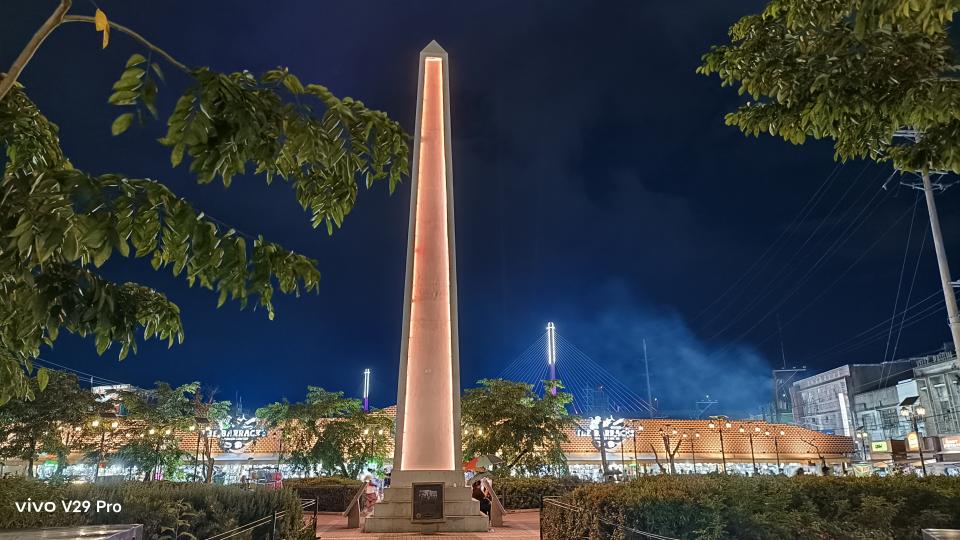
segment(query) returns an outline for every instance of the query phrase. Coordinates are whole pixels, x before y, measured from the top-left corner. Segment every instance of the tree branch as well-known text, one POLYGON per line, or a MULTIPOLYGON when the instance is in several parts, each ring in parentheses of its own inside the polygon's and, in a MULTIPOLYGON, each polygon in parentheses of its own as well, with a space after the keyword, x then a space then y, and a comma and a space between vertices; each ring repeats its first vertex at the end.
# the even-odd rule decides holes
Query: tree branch
POLYGON ((1 102, 17 80, 22 71, 46 38, 60 25, 71 6, 73 0, 61 0, 59 5, 33 36, 14 61, 7 73, 0 81, 0 100, 1 102))
MULTIPOLYGON (((187 66, 177 60, 168 53, 148 40, 138 33, 129 28, 112 21, 107 24, 112 28, 126 34, 146 47, 160 55, 170 63, 185 73, 191 73, 191 69, 187 66)), ((80 22, 95 23, 94 17, 79 15, 71 15, 62 17, 62 22, 80 22)))
POLYGON ((507 466, 507 470, 511 469, 518 463, 520 459, 528 453, 528 449, 523 449, 507 466))

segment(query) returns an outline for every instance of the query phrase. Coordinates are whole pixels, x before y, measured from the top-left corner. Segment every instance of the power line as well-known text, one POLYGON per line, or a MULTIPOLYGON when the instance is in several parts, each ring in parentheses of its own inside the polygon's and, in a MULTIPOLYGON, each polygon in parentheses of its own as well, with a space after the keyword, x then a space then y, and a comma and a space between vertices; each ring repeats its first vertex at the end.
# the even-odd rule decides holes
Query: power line
POLYGON ((78 375, 82 375, 85 380, 97 381, 105 383, 109 385, 123 385, 128 383, 124 383, 101 377, 60 364, 43 358, 38 357, 33 360, 43 364, 71 372, 78 375))
MULTIPOLYGON (((727 321, 726 325, 711 336, 708 340, 716 339, 729 330, 761 304, 767 297, 780 288, 773 286, 781 281, 785 281, 793 275, 800 267, 793 264, 816 236, 837 210, 850 192, 858 183, 869 166, 863 168, 833 205, 825 216, 819 219, 815 228, 782 266, 780 271, 759 290, 762 293, 755 297, 733 317, 727 321)), ((839 235, 804 276, 808 275, 827 259, 835 253, 833 249, 837 242, 848 234, 850 224, 844 232, 839 235)), ((850 212, 870 190, 868 189, 862 192, 851 205, 844 210, 836 223, 842 223, 850 212)), ((854 219, 854 224, 861 220, 864 211, 872 204, 879 192, 876 192, 854 219)), ((770 316, 770 311, 758 320, 757 325, 770 316)), ((834 225, 830 229, 835 229, 838 225, 834 225)))
MULTIPOLYGON (((788 226, 782 230, 780 234, 735 282, 696 315, 690 322, 695 322, 735 289, 747 276, 752 276, 749 282, 743 286, 747 287, 768 265, 771 259, 766 259, 767 255, 771 253, 794 227, 799 225, 813 210, 818 204, 824 193, 824 189, 835 175, 845 164, 839 162, 804 205, 788 226), (766 263, 758 270, 757 274, 752 274, 753 270, 765 259, 766 263)), ((707 325, 726 310, 725 308, 715 313, 713 317, 707 321, 707 325)), ((780 252, 781 244, 773 255, 780 252)))

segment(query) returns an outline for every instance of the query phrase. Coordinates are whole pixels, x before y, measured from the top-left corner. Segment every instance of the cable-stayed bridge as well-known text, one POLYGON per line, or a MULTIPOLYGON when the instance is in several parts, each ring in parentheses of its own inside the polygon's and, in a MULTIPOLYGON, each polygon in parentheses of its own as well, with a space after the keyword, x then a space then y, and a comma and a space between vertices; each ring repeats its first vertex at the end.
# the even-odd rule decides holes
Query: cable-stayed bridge
POLYGON ((614 414, 631 414, 640 417, 652 417, 655 411, 648 401, 632 390, 617 377, 602 367, 577 346, 557 333, 553 323, 549 323, 545 332, 499 374, 499 378, 527 383, 533 385, 535 393, 542 395, 545 390, 543 381, 556 379, 562 382, 565 391, 573 395, 571 413, 583 416, 614 414))

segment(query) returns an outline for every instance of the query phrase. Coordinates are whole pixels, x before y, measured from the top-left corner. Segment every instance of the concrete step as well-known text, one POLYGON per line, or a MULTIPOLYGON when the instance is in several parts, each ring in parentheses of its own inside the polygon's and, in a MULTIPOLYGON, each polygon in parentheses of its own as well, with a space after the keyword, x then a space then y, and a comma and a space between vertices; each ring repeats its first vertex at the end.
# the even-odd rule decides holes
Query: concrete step
MULTIPOLYGON (((409 519, 412 514, 412 503, 408 501, 406 502, 390 502, 384 501, 377 504, 374 508, 374 517, 404 517, 409 519)), ((444 501, 444 515, 457 516, 471 516, 480 515, 479 502, 472 499, 468 501, 444 501)))
POLYGON ((384 517, 370 516, 364 522, 364 532, 378 533, 383 532, 421 532, 425 533, 436 532, 486 532, 489 528, 488 518, 483 515, 472 515, 470 516, 446 516, 445 522, 428 524, 412 523, 408 517, 384 517))

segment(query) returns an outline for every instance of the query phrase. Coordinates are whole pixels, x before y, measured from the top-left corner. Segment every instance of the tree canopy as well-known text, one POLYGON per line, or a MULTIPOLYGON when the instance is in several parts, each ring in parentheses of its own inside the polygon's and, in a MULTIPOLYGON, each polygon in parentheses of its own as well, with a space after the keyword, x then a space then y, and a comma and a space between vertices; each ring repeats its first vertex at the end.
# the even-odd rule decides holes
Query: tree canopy
POLYGON ((558 381, 545 381, 543 397, 537 396, 529 384, 499 379, 485 379, 479 381, 480 387, 465 390, 461 403, 461 417, 463 433, 464 458, 469 459, 478 455, 493 454, 505 460, 507 469, 515 468, 528 473, 542 473, 544 468, 566 468, 565 457, 560 445, 567 440, 565 430, 574 426, 574 420, 567 412, 566 405, 572 402, 572 395, 559 391, 554 396, 550 390, 555 387, 559 389, 563 387, 558 381))
POLYGON ((898 169, 918 172, 929 169, 960 172, 960 71, 947 29, 960 6, 956 0, 772 0, 760 14, 745 16, 729 29, 730 44, 714 46, 704 57, 698 72, 705 75, 718 74, 724 86, 735 86, 750 99, 726 116, 726 122, 753 136, 764 132, 801 145, 808 137, 834 139, 836 159, 866 158, 882 162, 891 160, 898 169), (894 138, 895 132, 904 128, 919 134, 914 142, 894 138))
POLYGON ((0 448, 0 457, 15 457, 27 463, 27 476, 33 476, 33 465, 40 453, 49 453, 58 456, 58 461, 64 464, 72 446, 79 441, 87 431, 89 419, 97 417, 99 410, 93 394, 81 388, 75 376, 67 373, 51 370, 48 375, 47 390, 40 393, 36 379, 30 379, 28 383, 36 397, 33 401, 15 400, 0 409, 0 441, 4 441, 0 448))
POLYGON ((344 397, 343 392, 330 392, 322 388, 309 386, 306 399, 298 403, 277 402, 258 409, 255 414, 271 427, 279 427, 289 463, 306 473, 323 473, 353 478, 361 474, 368 463, 382 463, 390 449, 389 440, 393 430, 394 420, 380 411, 364 411, 358 399, 344 397))
MULTIPOLYGON (((316 261, 259 237, 246 237, 196 208, 159 181, 76 170, 61 149, 56 124, 45 117, 15 80, 48 34, 67 22, 94 23, 104 34, 104 47, 111 29, 121 32, 177 69, 187 83, 173 110, 166 116, 167 134, 159 142, 171 148, 171 166, 176 167, 185 159, 199 184, 220 180, 226 186, 246 172, 262 176, 268 184, 278 177, 288 184, 315 227, 322 225, 332 234, 355 205, 360 182, 369 187, 378 180, 387 179, 391 193, 408 168, 407 137, 395 121, 351 98, 340 99, 320 84, 305 84, 283 67, 256 76, 247 71, 219 73, 204 67, 188 67, 132 30, 108 20, 99 9, 95 17, 70 14, 71 0, 62 0, 0 81, 0 146, 4 153, 0 228, 0 406, 12 397, 33 397, 36 389, 42 390, 47 376, 41 374, 35 387, 27 380, 43 346, 53 346, 61 330, 91 337, 100 355, 116 343, 121 359, 137 349, 137 334, 174 343, 185 338, 178 307, 153 288, 139 283, 114 283, 101 277, 97 270, 113 256, 147 258, 155 271, 165 268, 193 284, 219 292, 218 305, 233 299, 243 307, 254 301, 272 320, 274 291, 297 295, 318 290, 320 275, 316 261)), ((135 123, 161 117, 155 101, 166 76, 160 66, 137 52, 127 61, 107 101, 126 110, 113 121, 112 132, 119 136, 135 123)))

